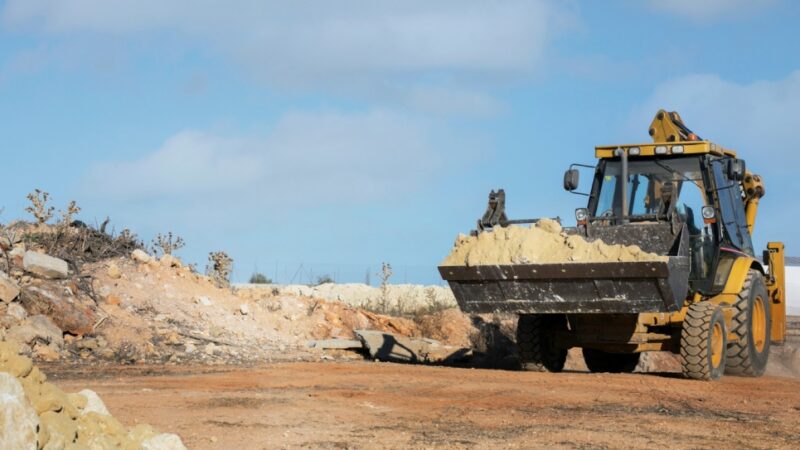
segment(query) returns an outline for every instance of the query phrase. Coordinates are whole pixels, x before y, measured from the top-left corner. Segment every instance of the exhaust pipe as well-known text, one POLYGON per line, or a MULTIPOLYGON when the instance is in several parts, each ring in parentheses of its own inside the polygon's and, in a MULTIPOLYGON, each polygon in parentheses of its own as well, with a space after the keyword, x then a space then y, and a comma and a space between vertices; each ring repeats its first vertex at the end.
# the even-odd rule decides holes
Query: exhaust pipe
POLYGON ((621 189, 621 210, 620 224, 626 224, 629 222, 628 217, 628 194, 627 190, 628 172, 628 154, 626 149, 619 147, 616 152, 621 157, 621 173, 620 180, 622 184, 621 189))

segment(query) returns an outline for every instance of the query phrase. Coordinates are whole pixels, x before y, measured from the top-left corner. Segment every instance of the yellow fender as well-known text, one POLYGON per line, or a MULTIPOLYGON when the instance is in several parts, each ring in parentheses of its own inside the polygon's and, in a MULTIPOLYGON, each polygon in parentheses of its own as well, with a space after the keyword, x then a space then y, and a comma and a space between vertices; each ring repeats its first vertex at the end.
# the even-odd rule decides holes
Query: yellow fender
MULTIPOLYGON (((765 280, 771 300, 771 314, 772 320, 770 334, 772 342, 781 343, 785 338, 785 304, 783 284, 784 280, 783 267, 783 245, 779 243, 770 243, 770 250, 774 247, 779 253, 779 257, 775 258, 775 267, 771 268, 772 276, 765 280)), ((750 269, 755 269, 765 275, 765 272, 760 262, 753 257, 741 256, 735 260, 730 270, 723 292, 710 299, 711 303, 718 304, 734 305, 742 289, 750 269)), ((726 321, 729 326, 733 310, 726 309, 726 321)))
POLYGON ((730 305, 735 304, 738 295, 742 290, 750 269, 758 269, 763 275, 764 271, 760 262, 754 258, 747 256, 741 256, 736 259, 732 265, 724 288, 722 292, 710 300, 715 304, 726 303, 730 305))

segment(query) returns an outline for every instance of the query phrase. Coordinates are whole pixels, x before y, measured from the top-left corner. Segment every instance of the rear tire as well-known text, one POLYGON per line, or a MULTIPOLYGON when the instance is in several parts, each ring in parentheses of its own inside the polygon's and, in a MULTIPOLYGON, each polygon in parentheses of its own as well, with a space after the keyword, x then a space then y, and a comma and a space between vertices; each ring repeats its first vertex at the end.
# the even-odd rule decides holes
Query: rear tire
POLYGON ((566 317, 562 315, 546 315, 526 314, 519 316, 516 335, 521 368, 527 371, 550 372, 559 372, 563 370, 567 355, 567 349, 556 348, 553 336, 553 331, 567 331, 566 317))
POLYGON ((715 380, 720 378, 725 371, 726 359, 727 330, 722 308, 706 301, 689 305, 682 327, 680 349, 680 359, 683 374, 689 378, 703 380, 715 380))
POLYGON ((731 324, 733 333, 739 337, 739 341, 728 343, 726 373, 755 377, 763 375, 768 361, 770 346, 771 315, 769 295, 761 273, 751 269, 734 305, 735 313, 731 324))
POLYGON ((599 350, 588 348, 582 349, 584 360, 589 370, 594 373, 632 373, 638 364, 641 353, 611 353, 599 350))

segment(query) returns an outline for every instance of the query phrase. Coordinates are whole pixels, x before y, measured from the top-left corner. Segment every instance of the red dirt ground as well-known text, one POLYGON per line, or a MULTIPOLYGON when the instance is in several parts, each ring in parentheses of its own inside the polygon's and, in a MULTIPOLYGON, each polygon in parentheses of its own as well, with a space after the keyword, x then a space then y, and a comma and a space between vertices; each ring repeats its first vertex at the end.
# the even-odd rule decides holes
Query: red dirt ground
POLYGON ((89 387, 99 393, 113 414, 126 425, 144 421, 163 431, 178 433, 190 449, 243 449, 301 447, 322 448, 484 448, 489 447, 514 448, 546 447, 572 448, 800 448, 800 381, 778 377, 748 378, 725 377, 717 382, 689 381, 670 374, 599 374, 577 373, 549 374, 360 362, 332 363, 283 363, 253 368, 212 368, 110 367, 90 369, 43 368, 54 382, 69 392, 89 387))

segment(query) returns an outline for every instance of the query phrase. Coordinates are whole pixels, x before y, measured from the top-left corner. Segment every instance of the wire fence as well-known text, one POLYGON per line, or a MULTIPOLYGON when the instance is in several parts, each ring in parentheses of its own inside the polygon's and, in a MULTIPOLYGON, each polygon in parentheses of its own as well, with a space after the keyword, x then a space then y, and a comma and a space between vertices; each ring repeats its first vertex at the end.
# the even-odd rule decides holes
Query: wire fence
MULTIPOLYGON (((249 270, 244 267, 236 267, 234 273, 234 279, 239 282, 248 282, 253 275, 257 273, 262 275, 275 284, 296 284, 315 285, 327 281, 338 283, 362 283, 373 286, 380 286, 383 277, 382 263, 349 264, 339 263, 292 262, 284 262, 278 261, 256 265, 249 270)), ((391 275, 387 281, 391 284, 417 284, 446 286, 446 283, 440 277, 436 266, 416 265, 396 265, 389 263, 391 267, 391 275)))

